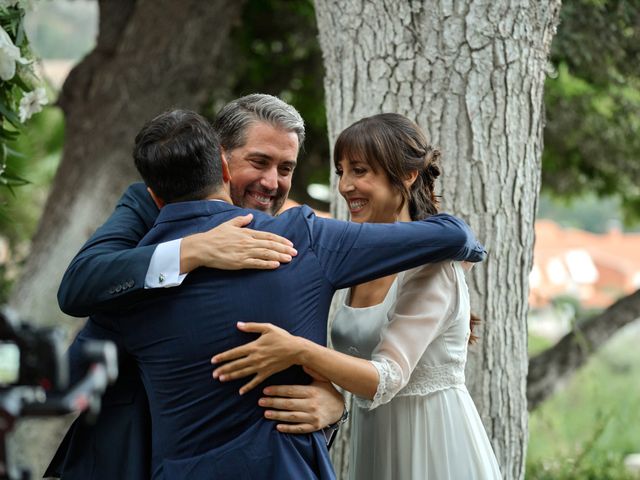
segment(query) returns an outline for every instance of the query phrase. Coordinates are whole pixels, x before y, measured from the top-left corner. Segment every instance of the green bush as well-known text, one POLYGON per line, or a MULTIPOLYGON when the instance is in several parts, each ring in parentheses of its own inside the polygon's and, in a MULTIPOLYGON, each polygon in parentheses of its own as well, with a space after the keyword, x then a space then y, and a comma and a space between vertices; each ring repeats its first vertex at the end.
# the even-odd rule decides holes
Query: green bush
POLYGON ((640 336, 640 330, 637 325, 631 325, 609 341, 607 345, 593 356, 564 387, 529 415, 530 438, 527 459, 527 479, 541 480, 552 479, 566 480, 573 479, 621 480, 640 479, 639 475, 633 476, 625 470, 623 460, 626 455, 640 451, 640 408, 640 383, 636 382, 640 375, 640 351, 637 347, 640 336))
POLYGON ((624 465, 622 455, 612 454, 605 455, 587 456, 580 458, 570 458, 563 461, 544 462, 540 461, 528 463, 525 478, 528 480, 638 480, 640 477, 629 472, 624 465))

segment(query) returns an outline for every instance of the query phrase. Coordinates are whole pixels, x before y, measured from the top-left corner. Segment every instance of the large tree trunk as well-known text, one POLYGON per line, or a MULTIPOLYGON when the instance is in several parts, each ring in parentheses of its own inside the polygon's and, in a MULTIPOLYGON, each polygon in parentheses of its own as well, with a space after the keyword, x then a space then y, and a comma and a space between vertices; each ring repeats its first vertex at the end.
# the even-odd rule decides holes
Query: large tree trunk
POLYGON ((529 363, 527 389, 528 409, 533 410, 564 383, 602 346, 621 328, 640 318, 640 289, 634 293, 619 300, 600 314, 593 317, 578 326, 571 332, 564 336, 557 344, 532 358, 529 363))
MULTIPOLYGON (((224 64, 230 29, 238 18, 244 2, 235 0, 182 0, 101 0, 100 5, 100 28, 96 48, 69 74, 58 103, 65 112, 66 130, 64 153, 23 273, 12 294, 11 304, 23 316, 39 324, 65 324, 70 331, 80 323, 65 320, 57 307, 55 296, 60 279, 70 260, 85 240, 105 218, 126 186, 137 178, 131 155, 134 136, 146 120, 173 106, 201 110, 210 98, 226 93, 228 72, 224 64)), ((35 478, 40 477, 59 437, 61 427, 44 427, 41 421, 24 421, 17 433, 17 459, 32 468, 35 478)))
MULTIPOLYGON (((316 12, 326 71, 325 85, 331 146, 339 132, 359 118, 381 112, 397 112, 409 116, 425 129, 431 141, 443 150, 444 177, 442 184, 443 208, 466 219, 490 251, 488 262, 473 270, 470 281, 473 309, 484 318, 481 343, 472 349, 466 377, 506 479, 523 478, 527 435, 526 381, 527 369, 527 312, 528 276, 532 262, 534 223, 539 188, 543 117, 542 100, 547 58, 560 7, 560 0, 525 2, 502 0, 474 2, 383 0, 316 0, 316 12)), ((338 475, 344 478, 347 465, 343 434, 333 453, 338 475)), ((336 198, 332 212, 341 218, 347 218, 343 200, 336 198)))

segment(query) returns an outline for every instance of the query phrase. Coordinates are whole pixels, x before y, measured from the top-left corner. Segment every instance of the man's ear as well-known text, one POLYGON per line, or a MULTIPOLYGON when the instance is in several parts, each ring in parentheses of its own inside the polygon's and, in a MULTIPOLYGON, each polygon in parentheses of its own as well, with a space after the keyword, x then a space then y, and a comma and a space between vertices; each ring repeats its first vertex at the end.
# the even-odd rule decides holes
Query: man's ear
POLYGON ((403 180, 404 185, 408 190, 412 186, 416 179, 418 175, 418 170, 414 170, 409 173, 407 177, 403 180))
POLYGON ((221 152, 221 159, 223 182, 228 183, 231 181, 231 176, 228 164, 223 149, 221 152))
POLYGON ((162 209, 165 205, 165 203, 160 197, 156 195, 150 187, 147 187, 147 190, 152 198, 158 209, 162 209))

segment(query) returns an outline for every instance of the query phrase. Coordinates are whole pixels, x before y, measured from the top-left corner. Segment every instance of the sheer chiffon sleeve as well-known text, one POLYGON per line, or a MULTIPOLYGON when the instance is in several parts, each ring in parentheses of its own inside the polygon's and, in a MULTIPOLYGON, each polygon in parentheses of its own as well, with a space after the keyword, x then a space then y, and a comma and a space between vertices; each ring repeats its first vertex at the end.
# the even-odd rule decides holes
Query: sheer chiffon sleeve
POLYGON ((452 261, 426 265, 407 271, 399 280, 397 299, 388 313, 388 322, 381 332, 380 341, 372 354, 372 363, 379 373, 379 384, 373 401, 356 397, 356 402, 360 406, 371 410, 390 401, 408 383, 412 373, 429 344, 443 331, 454 315, 457 307, 456 282, 452 261))

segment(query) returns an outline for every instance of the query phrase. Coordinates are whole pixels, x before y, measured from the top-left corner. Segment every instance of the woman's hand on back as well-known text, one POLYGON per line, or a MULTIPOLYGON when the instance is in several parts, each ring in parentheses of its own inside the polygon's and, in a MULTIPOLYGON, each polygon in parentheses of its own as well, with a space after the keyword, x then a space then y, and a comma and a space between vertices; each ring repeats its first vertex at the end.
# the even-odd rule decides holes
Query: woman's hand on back
POLYGON ((261 333, 260 337, 252 342, 246 344, 216 355, 210 360, 213 365, 228 362, 214 370, 213 377, 223 382, 239 379, 251 375, 255 375, 252 380, 243 386, 240 390, 240 394, 244 394, 257 386, 268 377, 297 363, 305 340, 292 335, 283 329, 269 323, 248 323, 238 322, 237 326, 242 332, 261 333))

